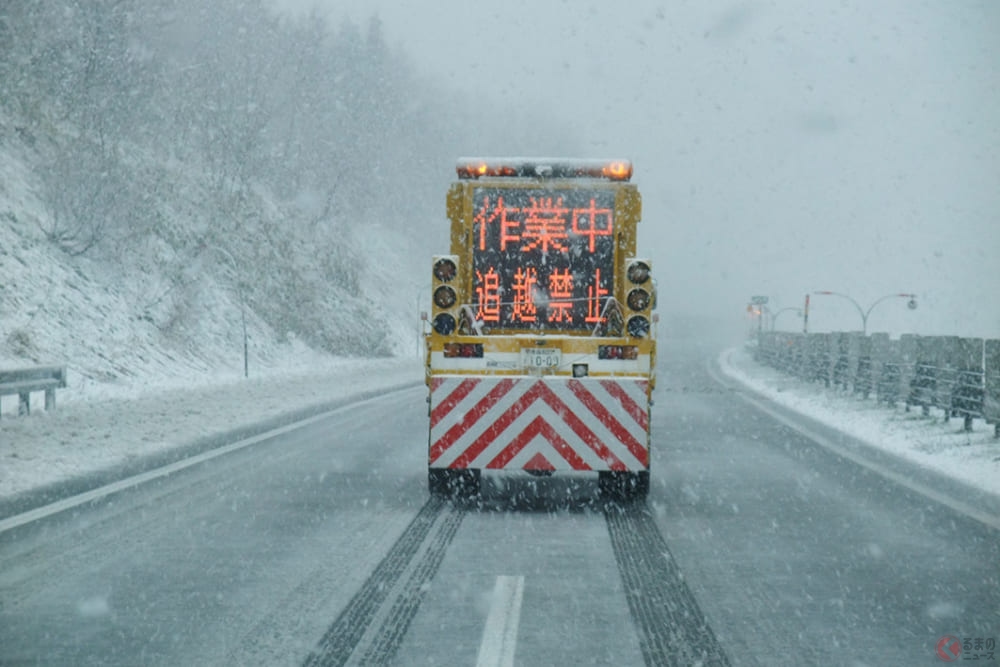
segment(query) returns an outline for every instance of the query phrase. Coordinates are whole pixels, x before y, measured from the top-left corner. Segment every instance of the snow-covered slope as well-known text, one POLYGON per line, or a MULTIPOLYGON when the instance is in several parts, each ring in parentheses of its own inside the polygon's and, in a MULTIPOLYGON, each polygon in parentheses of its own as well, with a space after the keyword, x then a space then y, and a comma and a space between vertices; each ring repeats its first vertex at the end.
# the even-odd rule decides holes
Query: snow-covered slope
MULTIPOLYGON (((44 178, 61 144, 70 141, 69 130, 49 128, 48 133, 27 131, 0 108, 0 369, 52 363, 68 366, 70 387, 59 400, 85 400, 92 395, 138 395, 146 389, 212 384, 243 371, 243 314, 246 318, 251 376, 282 365, 305 352, 309 331, 276 330, 256 311, 273 309, 275 296, 256 284, 274 273, 269 266, 253 266, 250 257, 238 257, 240 243, 224 244, 207 228, 212 214, 196 169, 157 163, 137 150, 133 159, 163 170, 168 183, 154 203, 161 220, 155 231, 79 255, 71 254, 47 237, 54 213, 44 178), (234 261, 246 266, 234 270, 234 261)), ((326 335, 350 331, 359 342, 348 356, 365 356, 393 351, 412 355, 419 324, 413 304, 414 289, 403 300, 386 287, 386 275, 377 273, 364 283, 372 293, 356 294, 332 285, 327 294, 301 306, 298 325, 317 319, 330 328, 326 335), (366 326, 371 327, 370 346, 365 338, 366 326)), ((366 229, 366 242, 378 250, 381 263, 407 270, 414 264, 401 258, 407 251, 405 240, 390 237, 390 230, 366 229)), ((280 224, 286 211, 262 194, 258 203, 280 224)), ((317 272, 322 258, 316 258, 316 265, 297 268, 304 275, 317 272)), ((306 247, 303 264, 311 260, 306 247)), ((4 410, 13 409, 7 396, 4 410)))

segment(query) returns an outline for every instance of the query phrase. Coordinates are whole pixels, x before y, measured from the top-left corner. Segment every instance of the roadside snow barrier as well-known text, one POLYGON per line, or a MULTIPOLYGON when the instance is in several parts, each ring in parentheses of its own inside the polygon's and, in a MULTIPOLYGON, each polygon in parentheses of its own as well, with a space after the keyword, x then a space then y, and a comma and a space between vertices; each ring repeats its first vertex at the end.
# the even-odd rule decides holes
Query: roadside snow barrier
POLYGON ((921 336, 906 334, 894 341, 885 333, 865 336, 859 332, 805 334, 782 332, 760 332, 754 355, 759 362, 808 381, 822 381, 827 388, 833 386, 842 391, 860 394, 866 398, 873 393, 879 403, 904 404, 907 410, 918 405, 926 415, 932 407, 942 410, 946 421, 953 417, 963 417, 965 431, 971 431, 974 418, 978 417, 994 425, 995 436, 1000 438, 1000 340, 951 336, 921 336))
POLYGON ((983 416, 986 421, 995 425, 995 435, 1000 438, 1000 340, 986 340, 984 344, 984 387, 983 416))
POLYGON ((39 366, 28 368, 0 370, 0 396, 17 394, 19 398, 18 415, 30 415, 30 393, 37 391, 44 391, 45 395, 44 405, 46 410, 55 409, 55 389, 66 387, 66 367, 48 366, 39 366))

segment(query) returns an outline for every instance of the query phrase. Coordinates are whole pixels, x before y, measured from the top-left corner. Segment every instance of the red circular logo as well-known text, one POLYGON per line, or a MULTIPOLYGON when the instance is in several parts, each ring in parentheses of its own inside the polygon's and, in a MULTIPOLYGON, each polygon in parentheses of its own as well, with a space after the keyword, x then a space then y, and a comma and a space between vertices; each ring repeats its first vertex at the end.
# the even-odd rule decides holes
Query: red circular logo
POLYGON ((959 639, 953 636, 947 635, 940 638, 936 647, 936 654, 939 659, 943 661, 950 662, 957 660, 962 652, 962 645, 959 639))

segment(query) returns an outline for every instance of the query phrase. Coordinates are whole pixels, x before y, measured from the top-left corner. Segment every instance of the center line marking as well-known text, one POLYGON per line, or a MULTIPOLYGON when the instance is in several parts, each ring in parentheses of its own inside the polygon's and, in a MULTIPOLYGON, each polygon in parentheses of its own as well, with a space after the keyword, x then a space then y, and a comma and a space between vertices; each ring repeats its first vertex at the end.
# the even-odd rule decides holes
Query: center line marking
POLYGON ((483 636, 476 663, 477 667, 513 667, 521 605, 523 596, 524 576, 497 576, 491 607, 486 621, 483 636))

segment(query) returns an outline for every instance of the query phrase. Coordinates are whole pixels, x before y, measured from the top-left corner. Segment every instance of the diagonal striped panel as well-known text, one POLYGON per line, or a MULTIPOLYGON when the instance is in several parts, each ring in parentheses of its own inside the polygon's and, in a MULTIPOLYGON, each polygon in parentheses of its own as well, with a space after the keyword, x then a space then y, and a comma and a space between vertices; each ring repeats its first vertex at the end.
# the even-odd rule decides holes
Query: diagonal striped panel
MULTIPOLYGON (((454 395, 462 392, 466 385, 460 385, 448 393, 446 401, 451 404, 451 408, 439 416, 431 426, 432 440, 430 457, 432 461, 465 435, 482 420, 483 415, 495 407, 502 398, 515 384, 515 380, 506 379, 496 382, 474 381, 473 391, 469 392, 458 400, 454 400, 454 395), (435 430, 445 422, 449 427, 446 432, 437 437, 434 436, 435 430), (474 389, 486 390, 485 395, 481 392, 474 389)), ((446 383, 440 388, 446 391, 452 388, 446 383)), ((432 416, 434 413, 434 396, 432 392, 432 416)))
POLYGON ((431 392, 431 423, 429 465, 435 468, 524 468, 530 461, 544 460, 558 469, 589 470, 640 470, 648 468, 648 381, 632 379, 560 378, 447 376, 435 379, 431 392))
POLYGON ((497 406, 494 415, 487 415, 486 420, 496 419, 484 424, 477 437, 470 437, 462 447, 456 447, 451 453, 452 460, 448 465, 455 467, 474 467, 483 465, 492 460, 535 420, 540 417, 553 425, 553 431, 567 430, 561 415, 568 415, 584 440, 574 451, 585 461, 590 469, 626 469, 619 459, 609 452, 599 438, 562 404, 554 401, 547 389, 540 386, 529 390, 509 407, 497 406))
MULTIPOLYGON (((620 421, 604 404, 599 398, 592 393, 578 380, 572 380, 567 383, 569 388, 573 393, 587 408, 612 434, 616 438, 625 445, 636 458, 646 464, 644 445, 626 428, 627 419, 620 421)), ((629 417, 634 417, 633 413, 626 408, 629 417)), ((607 389, 607 384, 601 382, 601 386, 607 389)), ((617 383, 611 383, 612 387, 618 388, 617 383)), ((639 425, 644 426, 645 422, 639 425)))
MULTIPOLYGON (((585 462, 542 416, 538 416, 530 423, 528 427, 519 433, 514 439, 500 454, 487 464, 486 468, 495 469, 506 468, 511 461, 531 444, 541 441, 555 450, 573 470, 587 470, 591 469, 585 462)), ((533 448, 534 454, 531 461, 538 456, 545 456, 538 448, 533 448)), ((554 469, 556 468, 546 458, 546 462, 554 469)))

